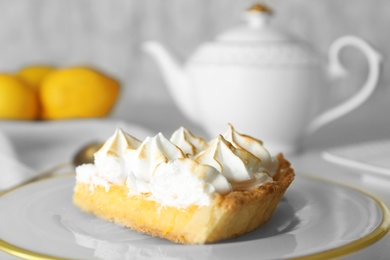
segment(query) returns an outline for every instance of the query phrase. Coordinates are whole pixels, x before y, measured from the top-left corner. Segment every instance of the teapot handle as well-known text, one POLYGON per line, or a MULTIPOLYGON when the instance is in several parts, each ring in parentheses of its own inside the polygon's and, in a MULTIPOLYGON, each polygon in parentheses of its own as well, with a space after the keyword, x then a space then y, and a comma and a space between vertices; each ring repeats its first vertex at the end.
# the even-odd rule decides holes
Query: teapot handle
POLYGON ((339 57, 340 51, 345 47, 351 46, 357 48, 363 52, 367 59, 369 67, 369 71, 367 79, 362 88, 354 95, 342 103, 334 107, 329 109, 318 116, 310 123, 307 129, 307 134, 310 134, 316 131, 323 126, 332 121, 343 116, 352 111, 361 105, 370 97, 377 85, 380 72, 380 65, 382 58, 380 54, 369 45, 366 41, 354 36, 345 36, 336 40, 331 46, 329 50, 329 65, 330 73, 336 76, 342 76, 346 74, 346 70, 341 63, 339 57))

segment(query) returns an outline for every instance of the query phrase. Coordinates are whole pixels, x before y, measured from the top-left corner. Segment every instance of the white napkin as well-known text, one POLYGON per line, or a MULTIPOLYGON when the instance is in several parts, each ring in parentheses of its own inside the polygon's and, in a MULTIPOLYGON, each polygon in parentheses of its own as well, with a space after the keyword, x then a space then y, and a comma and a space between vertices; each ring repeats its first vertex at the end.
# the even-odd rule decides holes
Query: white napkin
POLYGON ((34 170, 28 167, 21 162, 18 158, 10 139, 7 135, 0 131, 0 163, 1 167, 0 178, 0 191, 11 187, 17 185, 22 182, 26 179, 33 177, 34 170))
POLYGON ((75 153, 83 146, 92 142, 102 142, 115 133, 116 128, 120 128, 137 138, 142 140, 147 136, 151 136, 152 132, 142 127, 119 120, 109 119, 90 119, 86 120, 64 120, 43 122, 7 121, 0 121, 0 191, 17 185, 25 181, 57 168, 59 166, 70 162, 75 153))

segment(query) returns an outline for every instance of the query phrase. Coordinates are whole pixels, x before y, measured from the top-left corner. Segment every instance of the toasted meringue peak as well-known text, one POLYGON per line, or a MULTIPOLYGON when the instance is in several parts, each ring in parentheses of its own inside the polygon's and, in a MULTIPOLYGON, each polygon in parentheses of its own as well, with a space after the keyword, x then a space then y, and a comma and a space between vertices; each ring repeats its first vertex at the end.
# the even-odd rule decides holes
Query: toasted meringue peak
POLYGON ((261 165, 264 169, 268 171, 271 176, 274 176, 278 167, 278 162, 276 158, 271 156, 267 149, 263 147, 263 142, 250 136, 238 133, 231 124, 229 124, 228 131, 224 134, 224 138, 230 142, 235 148, 246 150, 261 160, 261 165))
POLYGON ((187 155, 194 155, 207 148, 207 142, 202 138, 198 137, 194 135, 188 130, 183 127, 181 127, 175 131, 172 135, 170 139, 170 141, 174 143, 176 145, 187 155))
POLYGON ((170 160, 181 158, 185 157, 181 149, 171 142, 161 133, 160 133, 153 137, 147 137, 137 150, 133 152, 129 152, 126 154, 127 162, 126 166, 131 172, 135 177, 145 181, 148 181, 150 177, 153 173, 155 169, 159 164, 168 162, 170 160))
POLYGON ((236 148, 221 135, 219 135, 216 139, 212 140, 209 148, 202 152, 197 156, 196 156, 195 160, 202 164, 206 164, 214 167, 221 173, 231 182, 245 182, 254 178, 253 173, 257 172, 260 166, 260 159, 245 150, 236 148))
POLYGON ((141 143, 139 140, 120 129, 116 129, 114 135, 109 138, 105 143, 100 150, 95 153, 94 158, 94 162, 99 176, 104 176, 109 182, 117 184, 123 184, 127 178, 127 174, 123 170, 124 159, 123 156, 125 151, 129 149, 137 149, 141 143))
POLYGON ((139 140, 125 132, 121 129, 119 128, 115 131, 114 135, 109 138, 104 144, 98 152, 99 153, 103 153, 107 155, 108 156, 120 157, 126 149, 136 149, 140 146, 141 142, 139 140))

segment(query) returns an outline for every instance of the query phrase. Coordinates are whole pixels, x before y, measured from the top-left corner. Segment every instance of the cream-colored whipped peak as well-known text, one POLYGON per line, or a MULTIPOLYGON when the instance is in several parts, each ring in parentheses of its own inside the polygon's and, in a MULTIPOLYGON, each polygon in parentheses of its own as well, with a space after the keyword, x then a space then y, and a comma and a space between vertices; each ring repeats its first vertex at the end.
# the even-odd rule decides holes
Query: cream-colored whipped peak
POLYGON ((132 182, 137 185, 133 187, 133 191, 142 192, 148 192, 145 186, 149 183, 150 179, 154 172, 157 166, 162 163, 166 163, 171 160, 179 158, 184 158, 185 156, 181 149, 171 142, 161 133, 160 133, 153 137, 147 137, 144 142, 140 145, 138 149, 134 151, 129 151, 125 154, 126 162, 126 168, 129 174, 129 178, 132 178, 136 181, 132 182))
POLYGON ((136 149, 140 146, 141 142, 142 141, 140 141, 134 137, 126 133, 121 129, 117 128, 115 132, 113 136, 112 136, 106 141, 102 147, 95 155, 95 156, 101 154, 105 156, 110 156, 120 158, 123 154, 125 150, 130 149, 136 149))
MULTIPOLYGON (((118 184, 122 184, 127 180, 127 175, 124 169, 124 153, 129 150, 136 150, 140 146, 141 142, 134 137, 126 133, 121 129, 116 129, 114 135, 109 138, 99 150, 95 153, 94 158, 94 165, 93 165, 96 169, 96 181, 98 178, 104 177, 104 179, 111 183, 118 184)), ((91 174, 86 172, 93 171, 89 167, 81 167, 77 169, 78 173, 78 178, 82 180, 84 176, 89 179, 91 176, 91 174)))
POLYGON ((259 180, 263 182, 263 178, 258 178, 259 173, 263 176, 263 170, 260 166, 261 162, 260 159, 244 149, 236 148, 221 135, 216 138, 217 139, 212 140, 210 145, 207 149, 196 156, 195 160, 202 164, 209 165, 217 169, 220 173, 226 177, 233 187, 233 189, 246 189, 247 187, 252 187, 257 184, 259 180))
POLYGON ((278 162, 276 158, 271 156, 267 149, 263 147, 263 142, 250 136, 238 133, 231 124, 229 124, 228 131, 224 134, 224 138, 231 143, 234 147, 239 149, 243 149, 249 152, 261 160, 261 165, 264 169, 264 170, 268 172, 270 176, 274 176, 277 170, 278 166, 278 162))
POLYGON ((202 151, 207 148, 207 142, 202 138, 198 137, 194 135, 189 131, 183 127, 181 127, 175 131, 172 135, 170 139, 170 141, 177 145, 186 155, 195 155, 201 151, 202 151))
POLYGON ((138 148, 141 143, 138 139, 126 133, 121 129, 117 129, 112 137, 109 138, 98 152, 95 153, 94 158, 94 162, 100 176, 104 176, 111 182, 117 184, 122 184, 126 181, 127 175, 123 170, 124 166, 124 159, 123 154, 128 150, 134 150, 138 148))

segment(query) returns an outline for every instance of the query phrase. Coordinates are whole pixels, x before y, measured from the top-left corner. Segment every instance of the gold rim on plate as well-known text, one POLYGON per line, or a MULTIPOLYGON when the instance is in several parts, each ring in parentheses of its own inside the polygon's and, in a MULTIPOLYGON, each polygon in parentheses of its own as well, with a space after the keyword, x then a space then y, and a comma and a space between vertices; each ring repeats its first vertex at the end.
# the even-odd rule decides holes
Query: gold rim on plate
MULTIPOLYGON (((292 260, 310 260, 329 259, 344 256, 358 251, 376 242, 386 235, 390 229, 390 211, 384 203, 372 195, 358 188, 344 184, 314 176, 310 176, 305 174, 301 174, 296 177, 302 176, 308 178, 315 179, 351 189, 360 192, 373 200, 378 205, 382 212, 382 220, 376 229, 363 237, 341 246, 331 249, 308 255, 304 255, 299 257, 288 258, 292 260)), ((63 258, 39 253, 18 247, 0 239, 0 251, 3 251, 11 255, 30 260, 70 260, 67 258, 63 258)), ((43 181, 54 178, 67 177, 75 174, 66 174, 59 176, 54 176, 33 182, 24 184, 8 190, 0 192, 0 197, 15 190, 34 183, 43 181)))

